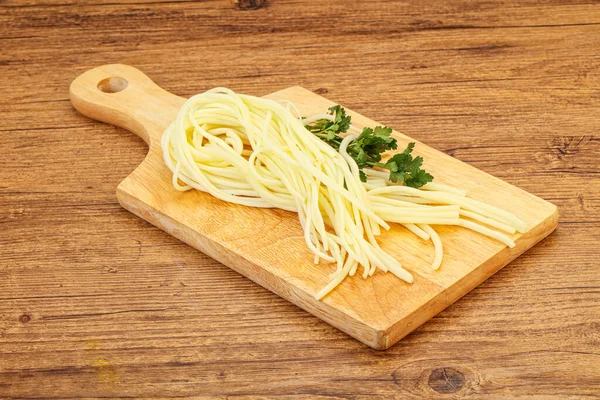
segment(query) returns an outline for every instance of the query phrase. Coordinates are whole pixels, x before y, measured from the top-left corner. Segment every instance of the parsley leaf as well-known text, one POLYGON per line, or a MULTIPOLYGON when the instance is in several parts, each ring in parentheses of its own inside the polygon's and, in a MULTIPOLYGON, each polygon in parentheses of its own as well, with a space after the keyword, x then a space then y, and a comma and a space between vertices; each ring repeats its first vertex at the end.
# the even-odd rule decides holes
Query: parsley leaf
POLYGON ((328 108, 328 113, 334 116, 334 126, 338 132, 347 132, 350 126, 351 122, 351 116, 347 115, 344 108, 339 105, 328 108))
POLYGON ((368 160, 372 162, 379 162, 381 159, 381 154, 389 150, 397 149, 397 143, 396 139, 390 136, 392 131, 391 128, 378 126, 373 129, 369 128, 364 128, 362 132, 348 147, 348 151, 351 156, 355 153, 361 154, 364 153, 368 160))
MULTIPOLYGON (((373 129, 365 127, 360 135, 348 145, 347 152, 356 162, 360 170, 366 167, 372 166, 381 161, 382 155, 385 151, 391 150, 397 148, 397 142, 395 138, 391 137, 391 129, 387 127, 378 126, 373 129)), ((362 181, 366 183, 366 174, 363 172, 360 176, 362 181)))
POLYGON ((422 164, 424 160, 421 156, 414 157, 411 155, 413 148, 414 150, 415 142, 410 142, 404 151, 395 155, 380 167, 390 170, 390 181, 395 183, 400 182, 409 187, 418 188, 433 180, 433 176, 421 169, 422 164))

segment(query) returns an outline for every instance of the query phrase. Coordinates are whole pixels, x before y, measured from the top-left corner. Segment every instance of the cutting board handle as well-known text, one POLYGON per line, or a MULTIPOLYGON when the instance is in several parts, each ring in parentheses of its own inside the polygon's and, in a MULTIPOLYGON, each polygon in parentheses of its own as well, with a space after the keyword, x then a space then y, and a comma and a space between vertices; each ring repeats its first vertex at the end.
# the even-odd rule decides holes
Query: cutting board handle
POLYGON ((127 129, 141 137, 151 147, 160 144, 160 138, 165 127, 169 125, 175 118, 185 99, 170 93, 161 88, 147 76, 139 70, 131 66, 119 64, 110 64, 94 68, 83 73, 74 80, 70 87, 70 98, 73 105, 80 113, 91 118, 127 129))

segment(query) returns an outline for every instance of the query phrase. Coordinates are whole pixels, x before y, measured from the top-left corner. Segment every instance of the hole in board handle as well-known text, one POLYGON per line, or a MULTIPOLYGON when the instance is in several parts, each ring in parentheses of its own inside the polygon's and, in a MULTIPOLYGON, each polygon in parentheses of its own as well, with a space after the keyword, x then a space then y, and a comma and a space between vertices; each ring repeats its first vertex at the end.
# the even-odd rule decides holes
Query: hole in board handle
POLYGON ((97 86, 99 90, 105 93, 115 93, 119 92, 123 90, 128 87, 128 82, 126 79, 119 77, 109 77, 111 78, 106 78, 99 82, 97 86))

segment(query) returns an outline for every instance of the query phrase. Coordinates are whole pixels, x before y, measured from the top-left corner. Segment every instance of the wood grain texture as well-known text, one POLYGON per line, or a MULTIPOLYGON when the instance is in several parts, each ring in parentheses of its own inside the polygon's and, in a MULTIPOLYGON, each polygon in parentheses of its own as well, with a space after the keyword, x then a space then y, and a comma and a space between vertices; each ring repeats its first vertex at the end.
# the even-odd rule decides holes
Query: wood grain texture
POLYGON ((0 150, 0 398, 142 397, 319 398, 596 398, 600 388, 600 302, 597 243, 600 239, 600 148, 598 109, 600 104, 600 5, 594 1, 503 1, 351 2, 270 0, 263 8, 241 11, 229 0, 193 2, 107 0, 84 4, 70 0, 6 0, 0 3, 0 150), (71 81, 86 69, 113 62, 135 65, 172 92, 185 97, 217 85, 261 96, 296 84, 305 87, 558 205, 562 217, 556 232, 386 352, 374 351, 121 209, 115 197, 115 188, 145 157, 147 145, 127 131, 87 120, 72 109, 66 92, 71 81))
MULTIPOLYGON (((334 271, 328 263, 314 264, 312 255, 306 246, 297 216, 293 213, 244 207, 217 200, 208 194, 193 191, 182 193, 172 187, 172 172, 164 165, 160 143, 163 133, 175 118, 185 99, 176 96, 160 88, 144 74, 131 66, 113 64, 93 68, 75 79, 70 86, 70 99, 76 109, 88 117, 128 129, 144 139, 150 146, 144 162, 117 187, 117 196, 121 205, 133 213, 327 322, 376 349, 383 350, 388 348, 552 232, 558 223, 558 209, 553 205, 421 143, 417 147, 415 153, 425 157, 427 169, 442 183, 461 182, 453 187, 468 191, 469 197, 511 212, 526 223, 526 231, 514 236, 515 248, 510 248, 497 241, 459 227, 437 227, 444 246, 444 268, 436 273, 430 266, 433 260, 433 246, 395 224, 378 238, 383 249, 412 273, 416 280, 410 286, 390 274, 377 274, 366 280, 358 276, 346 279, 343 284, 321 301, 314 299, 316 293, 330 281, 329 274, 334 271)), ((291 101, 303 116, 321 113, 336 104, 305 89, 296 86, 268 95, 270 99, 291 101)), ((355 126, 360 128, 381 125, 347 109, 355 126)), ((394 131, 401 149, 413 139, 394 131)))

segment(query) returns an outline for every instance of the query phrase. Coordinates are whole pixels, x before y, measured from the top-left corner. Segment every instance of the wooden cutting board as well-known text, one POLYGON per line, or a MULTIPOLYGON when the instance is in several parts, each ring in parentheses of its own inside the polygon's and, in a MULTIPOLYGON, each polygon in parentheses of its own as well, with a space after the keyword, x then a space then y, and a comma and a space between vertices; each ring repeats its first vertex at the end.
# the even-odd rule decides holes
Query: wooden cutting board
MULTIPOLYGON (((346 279, 339 287, 321 301, 314 300, 315 293, 327 283, 334 266, 313 264, 313 256, 306 247, 296 214, 276 209, 258 209, 229 204, 197 191, 178 192, 171 185, 171 173, 163 163, 160 142, 163 131, 175 118, 185 99, 163 90, 139 70, 125 65, 105 65, 86 72, 74 80, 70 88, 71 102, 78 111, 91 118, 122 127, 142 137, 149 144, 149 151, 144 161, 117 187, 117 197, 123 207, 268 289, 375 349, 386 349, 472 289, 554 230, 558 220, 557 208, 548 202, 421 143, 417 144, 415 152, 425 157, 425 168, 435 176, 437 181, 468 190, 469 196, 512 212, 527 223, 528 229, 523 235, 515 235, 516 246, 511 249, 496 241, 460 227, 437 227, 444 244, 444 261, 440 270, 432 272, 433 248, 430 242, 422 241, 397 224, 378 238, 383 248, 398 259, 415 276, 414 284, 406 284, 391 274, 377 273, 366 281, 357 275, 346 279)), ((306 115, 324 111, 335 103, 300 87, 292 87, 265 97, 290 100, 306 115)), ((356 126, 376 126, 376 122, 348 110, 356 126)), ((401 148, 412 139, 394 131, 401 148)))

